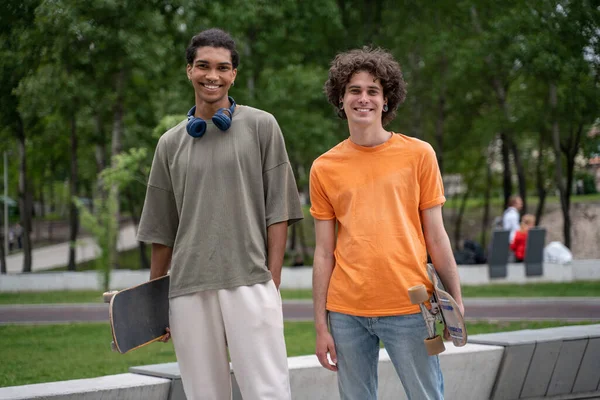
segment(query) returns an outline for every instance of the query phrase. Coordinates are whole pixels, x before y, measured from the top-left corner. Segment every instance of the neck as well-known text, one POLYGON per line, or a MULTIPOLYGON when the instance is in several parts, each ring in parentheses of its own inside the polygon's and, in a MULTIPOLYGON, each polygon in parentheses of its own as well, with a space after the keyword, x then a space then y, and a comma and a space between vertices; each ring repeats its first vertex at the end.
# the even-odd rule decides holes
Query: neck
POLYGON ((232 107, 227 95, 224 98, 212 103, 209 103, 203 100, 196 96, 196 106, 195 117, 201 118, 205 120, 211 119, 219 109, 223 108, 227 108, 232 107))
POLYGON ((350 138, 352 142, 360 146, 367 147, 373 147, 384 143, 391 138, 392 133, 385 130, 381 124, 365 127, 349 124, 350 138))

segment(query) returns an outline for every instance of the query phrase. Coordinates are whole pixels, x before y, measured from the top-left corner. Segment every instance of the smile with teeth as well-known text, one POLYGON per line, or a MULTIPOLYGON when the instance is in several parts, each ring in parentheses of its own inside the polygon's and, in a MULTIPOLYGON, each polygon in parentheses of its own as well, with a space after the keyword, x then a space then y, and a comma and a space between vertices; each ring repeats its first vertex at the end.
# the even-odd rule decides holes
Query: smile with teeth
POLYGON ((373 110, 366 108, 365 108, 355 108, 356 111, 361 112, 368 112, 373 110))
POLYGON ((210 90, 216 90, 220 88, 221 86, 222 85, 208 84, 204 84, 204 83, 201 85, 210 90))

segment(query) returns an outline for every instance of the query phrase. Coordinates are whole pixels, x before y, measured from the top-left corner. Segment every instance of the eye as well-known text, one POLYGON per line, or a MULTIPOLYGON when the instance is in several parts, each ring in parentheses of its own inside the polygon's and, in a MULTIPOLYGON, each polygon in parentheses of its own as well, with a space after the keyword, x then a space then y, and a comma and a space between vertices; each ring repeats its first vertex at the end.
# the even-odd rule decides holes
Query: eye
POLYGON ((229 67, 227 66, 221 66, 220 65, 219 70, 224 71, 228 71, 229 69, 229 67))

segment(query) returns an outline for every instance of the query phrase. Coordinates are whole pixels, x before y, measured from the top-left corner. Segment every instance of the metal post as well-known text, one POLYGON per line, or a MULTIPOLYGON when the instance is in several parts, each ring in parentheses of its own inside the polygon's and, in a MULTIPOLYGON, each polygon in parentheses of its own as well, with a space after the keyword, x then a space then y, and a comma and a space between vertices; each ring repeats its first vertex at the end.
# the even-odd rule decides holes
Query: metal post
POLYGON ((9 255, 8 232, 8 178, 7 157, 7 153, 5 150, 3 154, 4 158, 4 237, 5 255, 9 255))

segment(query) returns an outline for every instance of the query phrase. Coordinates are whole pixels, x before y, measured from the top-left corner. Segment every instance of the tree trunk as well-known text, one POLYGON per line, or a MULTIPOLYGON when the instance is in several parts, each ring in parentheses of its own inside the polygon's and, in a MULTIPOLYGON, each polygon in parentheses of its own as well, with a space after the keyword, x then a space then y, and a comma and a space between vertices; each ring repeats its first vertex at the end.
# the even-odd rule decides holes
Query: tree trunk
POLYGON ((31 198, 29 194, 29 184, 27 174, 26 141, 23 123, 19 116, 18 123, 18 143, 20 160, 19 173, 19 199, 20 221, 22 229, 23 263, 23 273, 31 272, 32 268, 32 254, 31 231, 32 225, 31 198))
MULTIPOLYGON (((111 157, 113 161, 116 155, 120 154, 122 147, 123 126, 124 104, 123 94, 125 82, 125 70, 121 69, 115 78, 116 101, 113 111, 113 123, 111 149, 111 157)), ((116 268, 118 263, 117 250, 117 244, 120 228, 120 220, 119 189, 117 184, 113 184, 110 190, 116 200, 114 217, 116 224, 115 241, 110 258, 110 264, 112 268, 116 268)))
POLYGON ((466 190, 462 196, 458 214, 455 221, 454 240, 454 247, 456 250, 460 250, 462 222, 466 205, 466 203, 470 193, 470 189, 468 186, 466 190))
MULTIPOLYGON (((49 212, 53 214, 56 210, 56 205, 55 186, 54 188, 55 183, 51 180, 49 187, 49 212)), ((55 177, 56 166, 54 161, 50 161, 49 170, 50 168, 50 175, 51 177, 55 177)))
POLYGON ((536 168, 536 184, 538 199, 538 204, 536 209, 535 218, 535 225, 538 226, 541 222, 542 216, 544 211, 545 201, 547 194, 547 190, 544 182, 545 178, 543 172, 543 160, 544 138, 544 131, 540 129, 539 135, 538 152, 538 158, 536 168))
POLYGON ((73 199, 77 196, 78 176, 78 160, 77 156, 78 144, 76 118, 74 111, 70 117, 71 137, 71 147, 70 152, 71 159, 70 168, 69 191, 70 208, 69 209, 69 220, 70 232, 69 237, 70 245, 68 263, 68 271, 76 271, 76 240, 78 235, 79 225, 79 217, 77 208, 73 199))
MULTIPOLYGON (((256 39, 256 33, 254 29, 249 29, 247 33, 247 41, 244 47, 244 55, 247 60, 252 59, 252 44, 256 39)), ((255 88, 257 76, 256 68, 253 68, 253 72, 248 75, 248 79, 246 81, 247 88, 249 99, 254 100, 256 95, 255 94, 255 88)))
MULTIPOLYGON (((504 166, 503 181, 504 196, 505 200, 503 208, 507 207, 509 198, 512 194, 512 186, 510 169, 509 154, 511 148, 516 149, 516 145, 512 143, 513 141, 513 134, 510 125, 511 117, 507 98, 508 96, 507 92, 508 86, 506 82, 499 78, 499 74, 491 74, 491 85, 494 91, 500 109, 504 117, 501 131, 503 162, 504 166)), ((526 203, 526 177, 522 171, 521 161, 518 152, 513 151, 515 154, 515 162, 517 165, 517 170, 519 181, 519 188, 523 202, 523 210, 525 210, 526 203)), ((479 20, 476 7, 472 6, 470 10, 473 23, 476 32, 481 35, 484 33, 479 20)), ((496 64, 492 55, 491 53, 485 57, 485 61, 490 71, 496 71, 496 64)))
POLYGON ((550 83, 549 88, 550 105, 551 111, 553 148, 555 156, 555 180, 559 191, 561 208, 563 215, 563 225, 564 245, 569 248, 571 248, 571 221, 569 213, 569 200, 567 194, 567 189, 565 185, 562 166, 562 161, 560 145, 560 129, 558 121, 557 108, 557 89, 555 83, 550 83))
POLYGON ((527 213, 527 207, 526 184, 525 173, 523 165, 518 148, 514 140, 511 140, 511 148, 515 163, 515 168, 517 173, 519 189, 519 194, 522 200, 523 206, 522 205, 521 215, 527 213))
POLYGON ((291 226, 291 233, 289 241, 289 246, 287 246, 288 250, 294 251, 293 250, 295 249, 296 245, 296 234, 297 232, 296 227, 297 229, 297 224, 295 224, 291 226))
POLYGON ((510 146, 508 137, 505 133, 501 133, 500 136, 502 142, 502 146, 501 150, 502 154, 503 170, 503 177, 504 209, 508 206, 508 202, 509 198, 512 194, 512 187, 510 159, 510 146))
MULTIPOLYGON (((6 258, 4 242, 4 234, 3 230, 4 229, 0 230, 0 274, 6 274, 7 272, 6 258)), ((4 213, 2 213, 2 218, 1 216, 0 221, 3 225, 4 216, 3 218, 4 213)))
POLYGON ((303 221, 298 222, 300 223, 294 224, 294 226, 298 226, 299 247, 298 249, 302 259, 304 265, 306 262, 306 257, 305 259, 307 249, 306 242, 306 238, 305 238, 303 221))
POLYGON ((461 246, 459 245, 461 240, 461 236, 462 222, 464 214, 466 207, 466 203, 468 199, 475 182, 477 179, 483 163, 485 163, 487 156, 483 155, 485 156, 480 157, 472 171, 472 175, 471 175, 466 183, 466 188, 465 192, 462 196, 458 214, 455 219, 454 242, 455 249, 459 250, 461 246))
POLYGON ((486 181, 484 195, 484 208, 482 220, 480 242, 483 249, 486 249, 487 239, 487 233, 489 229, 490 202, 491 196, 492 181, 491 160, 486 164, 486 181))
POLYGON ((440 74, 441 86, 437 103, 437 113, 436 128, 435 132, 437 147, 436 152, 438 164, 440 171, 443 177, 444 169, 443 155, 444 147, 444 132, 446 104, 446 87, 445 78, 447 67, 447 59, 445 54, 443 53, 440 60, 440 74))
POLYGON ((44 189, 43 183, 40 188, 39 198, 40 202, 40 216, 42 219, 45 218, 46 214, 45 207, 46 209, 46 200, 44 192, 45 192, 44 189))
MULTIPOLYGON (((423 139, 422 116, 422 112, 423 106, 418 94, 413 94, 409 98, 411 111, 410 115, 412 128, 412 133, 416 138, 423 139)), ((419 82, 419 68, 420 58, 417 52, 412 52, 407 56, 411 66, 411 77, 414 82, 419 82)))
MULTIPOLYGON (((130 188, 127 188, 125 192, 130 207, 131 217, 137 232, 137 228, 139 224, 140 215, 134 205, 134 197, 130 188)), ((140 265, 141 269, 150 269, 150 261, 148 258, 146 250, 146 243, 142 242, 138 242, 139 246, 138 246, 140 258, 140 265)))

